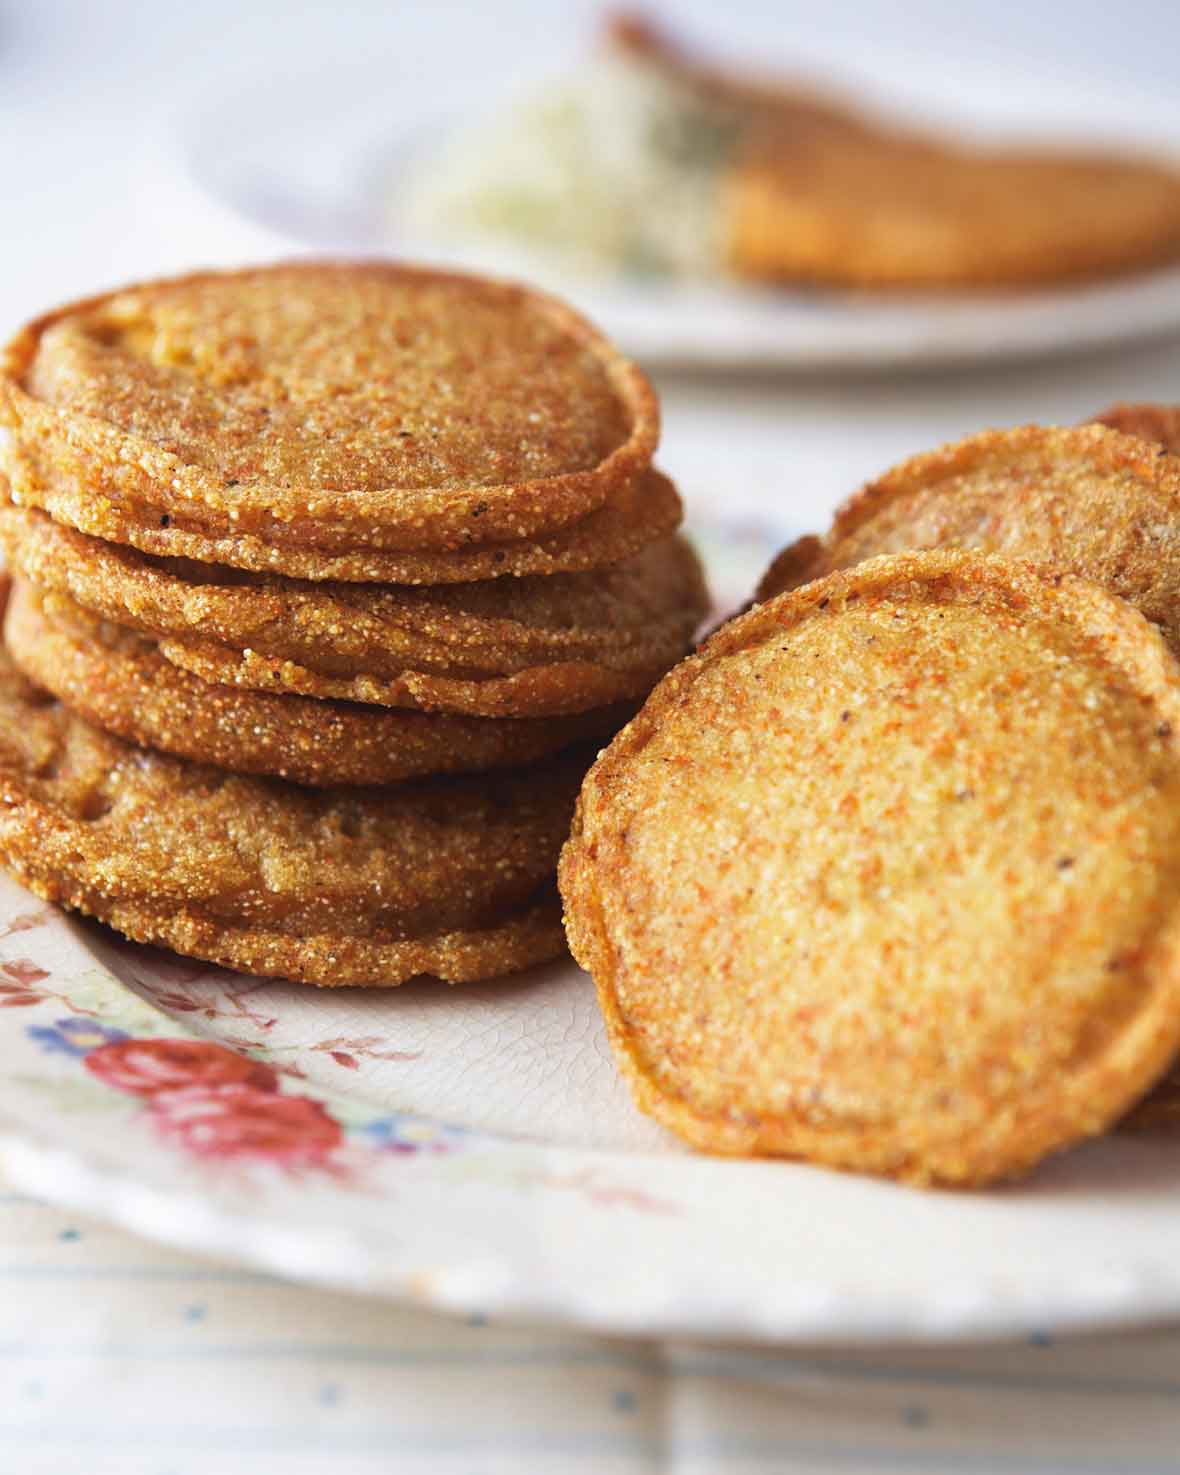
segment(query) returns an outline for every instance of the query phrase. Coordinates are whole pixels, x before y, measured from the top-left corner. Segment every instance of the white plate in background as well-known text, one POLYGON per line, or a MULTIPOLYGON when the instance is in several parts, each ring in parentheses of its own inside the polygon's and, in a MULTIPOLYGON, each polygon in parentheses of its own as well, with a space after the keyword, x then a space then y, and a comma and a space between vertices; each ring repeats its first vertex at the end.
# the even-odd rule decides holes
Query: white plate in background
MULTIPOLYGON (((464 248, 396 227, 394 203, 400 175, 431 148, 456 117, 478 117, 497 104, 494 81, 466 91, 464 110, 440 107, 440 80, 424 73, 362 66, 241 86, 189 113, 176 138, 184 182, 190 189, 289 250, 390 255, 492 271, 545 285, 576 303, 634 355, 652 364, 729 368, 857 369, 983 362, 1079 351, 1180 332, 1180 267, 1090 286, 986 296, 961 294, 873 296, 746 286, 734 283, 631 282, 577 276, 552 261, 514 248, 473 244, 464 248)), ((1097 122, 1133 145, 1180 144, 1180 111, 1134 99, 1087 98, 1088 108, 1067 126, 1065 120, 1080 98, 1039 98, 1048 122, 1031 126, 1041 135, 1094 134, 1097 122)), ((989 123, 987 108, 976 108, 971 121, 989 123)))

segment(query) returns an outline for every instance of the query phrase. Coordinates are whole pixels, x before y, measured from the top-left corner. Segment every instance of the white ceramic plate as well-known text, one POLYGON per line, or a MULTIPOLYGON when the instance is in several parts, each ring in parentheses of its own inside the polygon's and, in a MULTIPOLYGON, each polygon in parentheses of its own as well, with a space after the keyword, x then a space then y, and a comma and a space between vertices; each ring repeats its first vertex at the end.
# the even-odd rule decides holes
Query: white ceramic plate
MULTIPOLYGON (((264 88, 254 80, 188 115, 177 137, 182 176, 192 190, 280 248, 386 254, 494 271, 544 284, 575 302, 633 354, 649 363, 709 367, 841 369, 969 363, 1079 351, 1180 331, 1180 270, 1168 270, 1107 285, 991 296, 877 297, 745 287, 735 284, 629 284, 572 276, 545 258, 474 244, 465 248, 398 230, 391 222, 400 172, 454 121, 454 112, 439 111, 440 78, 419 73, 399 75, 387 64, 378 69, 323 70, 311 78, 270 78, 264 88)), ((1180 110, 1153 108, 1140 98, 1119 114, 1108 99, 1086 100, 1094 105, 1065 131, 1085 133, 1104 121, 1116 136, 1152 145, 1180 141, 1180 110)), ((464 91, 475 117, 496 105, 495 79, 464 91)), ((1041 130, 1061 133, 1067 99, 1041 130)), ((974 84, 987 97, 1005 88, 994 79, 974 84)))
POLYGON ((1114 1138, 1051 1162, 1026 1184, 979 1194, 923 1192, 785 1162, 748 1163, 691 1156, 633 1109, 607 1052, 589 979, 568 962, 486 986, 453 989, 424 980, 394 992, 323 992, 253 980, 127 943, 95 925, 69 919, 0 877, 0 1169, 18 1188, 175 1245, 257 1265, 282 1275, 466 1313, 506 1315, 616 1332, 765 1341, 836 1341, 965 1338, 1151 1320, 1180 1313, 1175 1229, 1180 1210, 1180 1153, 1174 1139, 1114 1138))

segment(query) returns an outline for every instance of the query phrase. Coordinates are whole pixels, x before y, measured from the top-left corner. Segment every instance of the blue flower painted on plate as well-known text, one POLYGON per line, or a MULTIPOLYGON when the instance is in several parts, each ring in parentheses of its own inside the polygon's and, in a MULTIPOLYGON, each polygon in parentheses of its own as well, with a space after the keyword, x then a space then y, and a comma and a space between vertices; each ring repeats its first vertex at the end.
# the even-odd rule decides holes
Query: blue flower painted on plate
POLYGON ((468 1134, 462 1129, 413 1117, 389 1116, 373 1120, 361 1127, 358 1134, 379 1150, 404 1155, 423 1153, 441 1154, 460 1150, 466 1145, 468 1134))
POLYGON ((93 1020, 79 1017, 72 1017, 55 1021, 51 1026, 28 1026, 27 1031, 28 1036, 39 1043, 46 1053, 56 1053, 80 1059, 99 1046, 129 1038, 124 1031, 103 1025, 93 1020))

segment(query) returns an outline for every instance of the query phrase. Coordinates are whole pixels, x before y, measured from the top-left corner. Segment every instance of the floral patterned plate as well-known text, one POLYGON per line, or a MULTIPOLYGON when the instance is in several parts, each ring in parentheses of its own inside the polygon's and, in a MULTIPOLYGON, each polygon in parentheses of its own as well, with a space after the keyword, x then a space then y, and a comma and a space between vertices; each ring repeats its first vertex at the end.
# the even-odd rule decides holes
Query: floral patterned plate
MULTIPOLYGON (((263 1267, 282 1275, 472 1314, 505 1314, 624 1333, 774 1341, 962 1338, 1151 1319, 1179 1314, 1180 1144, 1167 1138, 1117 1137, 1050 1162, 1028 1183, 983 1194, 925 1193, 785 1162, 744 1163, 693 1156, 634 1109, 610 1057, 589 978, 568 961, 492 984, 451 988, 425 979, 393 991, 324 991, 252 979, 124 941, 106 929, 39 903, 0 873, 0 1174, 25 1191, 176 1245, 263 1267)), ((714 590, 736 605, 787 531, 733 520, 702 528, 714 590)))
POLYGON ((1180 1311, 1180 1269, 1173 1249, 1180 1204, 1180 1153, 1169 1139, 1115 1138, 1053 1161, 1027 1184, 984 1194, 924 1193, 789 1163, 747 1163, 690 1156, 633 1109, 610 1061, 588 979, 568 962, 488 986, 453 988, 422 980, 394 992, 324 992, 254 980, 127 943, 99 926, 67 918, 0 877, 0 1169, 17 1187, 160 1239, 294 1277, 469 1313, 507 1314, 620 1332, 773 1340, 951 1338, 1157 1318, 1180 1311))

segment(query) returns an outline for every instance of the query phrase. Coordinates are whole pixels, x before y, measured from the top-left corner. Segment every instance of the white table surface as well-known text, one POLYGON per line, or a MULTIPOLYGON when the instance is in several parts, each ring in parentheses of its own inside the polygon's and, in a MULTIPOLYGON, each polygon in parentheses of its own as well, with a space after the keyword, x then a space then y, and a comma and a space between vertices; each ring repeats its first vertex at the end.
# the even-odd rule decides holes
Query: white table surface
POLYGON ((752 1352, 528 1331, 481 1319, 454 1321, 291 1286, 254 1273, 195 1261, 18 1197, 0 1196, 0 1469, 21 1475, 354 1475, 375 1471, 461 1475, 586 1472, 598 1475, 834 1472, 1001 1472, 1012 1475, 1099 1471, 1151 1475, 1180 1468, 1180 1330, 979 1348, 752 1352))
MULTIPOLYGON (((657 1345, 448 1321, 303 1289, 180 1256, 0 1192, 0 1473, 34 1475, 236 1475, 240 1472, 483 1471, 1180 1471, 1180 1330, 998 1348, 766 1354, 657 1345)), ((428 65, 445 56, 452 90, 461 67, 496 65, 511 77, 556 55, 555 28, 534 24, 549 9, 521 0, 505 25, 490 6, 377 6, 179 6, 32 2, 0 8, 0 135, 5 211, 0 237, 0 331, 55 300, 138 275, 272 255, 275 245, 192 197, 169 170, 169 130, 189 97, 208 97, 227 68, 260 76, 364 47, 373 36, 428 65), (535 49, 526 58, 516 39, 527 29, 535 49)), ((684 488, 691 520, 716 500, 799 531, 821 524, 834 501, 900 456, 988 424, 1075 420, 1115 398, 1180 398, 1180 344, 1071 360, 924 376, 660 378, 666 425, 662 461, 684 488)), ((850 57, 863 70, 879 45, 923 62, 999 55, 1007 44, 1054 73, 1156 89, 1169 85, 1179 31, 1171 6, 1126 5, 1112 34, 1107 6, 956 7, 954 27, 939 26, 939 6, 914 4, 900 33, 896 5, 831 6, 827 33, 804 24, 813 7, 737 6, 734 27, 746 40, 797 12, 796 55, 850 57)), ((712 10, 703 1, 685 6, 707 25, 712 10)))

